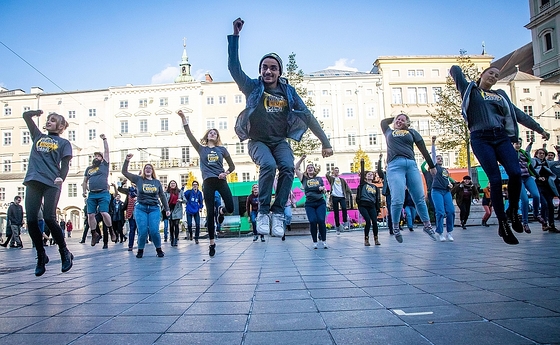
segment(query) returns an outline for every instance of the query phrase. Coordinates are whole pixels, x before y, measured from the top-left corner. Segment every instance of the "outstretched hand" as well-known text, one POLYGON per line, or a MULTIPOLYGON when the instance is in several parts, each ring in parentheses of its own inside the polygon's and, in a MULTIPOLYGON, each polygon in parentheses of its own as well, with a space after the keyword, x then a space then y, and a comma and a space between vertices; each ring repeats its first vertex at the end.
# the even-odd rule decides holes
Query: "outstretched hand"
POLYGON ((132 152, 131 154, 130 152, 128 155, 127 153, 125 160, 129 161, 133 156, 132 152))
POLYGON ((244 22, 241 18, 237 18, 233 23, 233 34, 238 36, 243 27, 244 23, 244 22))
POLYGON ((322 157, 324 158, 329 157, 333 155, 333 151, 332 148, 327 148, 322 150, 322 157))
POLYGON ((545 131, 541 134, 543 139, 545 140, 549 140, 550 138, 550 133, 549 133, 545 131))

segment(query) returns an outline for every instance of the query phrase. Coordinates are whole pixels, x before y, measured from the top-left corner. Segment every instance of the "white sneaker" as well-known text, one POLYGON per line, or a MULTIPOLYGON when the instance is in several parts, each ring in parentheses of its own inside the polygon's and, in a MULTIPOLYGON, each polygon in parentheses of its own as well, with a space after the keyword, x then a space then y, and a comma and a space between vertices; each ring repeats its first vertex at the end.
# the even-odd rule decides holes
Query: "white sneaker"
POLYGON ((446 238, 444 234, 438 234, 440 242, 445 242, 446 240, 446 238))
POLYGON ((326 241, 324 241, 322 242, 323 246, 324 249, 328 249, 328 246, 326 241))
POLYGON ((349 222, 345 222, 344 224, 344 228, 345 230, 349 230, 350 226, 349 222))
POLYGON ((272 232, 273 236, 280 237, 284 236, 284 214, 273 213, 271 217, 272 219, 272 232))
POLYGON ((263 235, 268 235, 270 232, 270 219, 268 214, 260 213, 258 213, 256 221, 257 223, 257 230, 258 234, 263 235))
POLYGON ((314 242, 313 245, 313 249, 317 249, 318 247, 318 246, 317 242, 314 242))
POLYGON ((454 240, 454 238, 453 238, 451 233, 448 232, 447 235, 447 239, 448 241, 453 242, 454 240))

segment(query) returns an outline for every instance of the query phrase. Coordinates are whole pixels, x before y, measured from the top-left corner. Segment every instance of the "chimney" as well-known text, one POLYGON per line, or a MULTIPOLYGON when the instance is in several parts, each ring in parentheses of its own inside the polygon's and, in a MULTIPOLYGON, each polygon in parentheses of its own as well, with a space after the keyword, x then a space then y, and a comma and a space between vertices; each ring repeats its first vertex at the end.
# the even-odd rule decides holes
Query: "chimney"
POLYGON ((30 92, 32 94, 39 94, 44 92, 44 90, 40 87, 31 87, 30 92))
POLYGON ((205 72, 205 81, 209 83, 212 83, 213 81, 213 79, 209 73, 208 71, 206 74, 205 72))

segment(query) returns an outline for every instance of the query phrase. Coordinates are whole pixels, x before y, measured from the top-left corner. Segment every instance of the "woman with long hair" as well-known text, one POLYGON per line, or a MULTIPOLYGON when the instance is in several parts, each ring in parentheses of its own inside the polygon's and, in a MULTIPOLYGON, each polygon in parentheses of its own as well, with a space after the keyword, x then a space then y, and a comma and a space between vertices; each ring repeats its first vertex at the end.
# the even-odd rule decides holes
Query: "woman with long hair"
POLYGON ((133 183, 135 184, 138 192, 137 201, 134 210, 134 219, 135 217, 138 233, 138 251, 136 255, 137 258, 142 258, 143 256, 147 238, 149 232, 151 240, 155 247, 156 251, 158 257, 164 257, 164 253, 161 248, 161 238, 159 228, 161 211, 158 200, 161 201, 166 215, 170 215, 169 206, 160 181, 159 181, 152 165, 148 163, 143 168, 140 175, 131 174, 128 170, 129 161, 134 155, 129 153, 126 157, 122 167, 122 174, 133 183))
POLYGON ((393 232, 397 241, 402 244, 403 239, 400 231, 398 219, 396 215, 400 215, 402 210, 405 198, 405 190, 407 186, 416 208, 424 226, 423 231, 431 237, 435 242, 436 236, 431 225, 428 211, 425 199, 421 174, 415 159, 414 146, 415 144, 421 152, 428 165, 432 176, 436 173, 435 166, 431 157, 420 134, 414 129, 410 128, 410 120, 408 115, 402 113, 393 118, 389 118, 381 120, 381 127, 387 142, 387 170, 386 175, 391 193, 391 212, 393 216, 393 232), (393 122, 393 129, 388 126, 393 122))
POLYGON ((305 207, 306 213, 310 226, 310 230, 313 242, 313 248, 317 250, 317 232, 319 229, 319 238, 322 242, 324 250, 328 248, 326 240, 326 202, 325 197, 326 189, 322 178, 317 176, 317 172, 314 165, 310 162, 306 166, 305 172, 301 173, 300 168, 301 164, 305 159, 307 155, 303 155, 295 165, 295 171, 296 175, 300 180, 306 196, 305 207))
POLYGON ((519 133, 518 122, 526 127, 539 133, 547 140, 551 137, 533 118, 526 114, 515 106, 503 90, 492 90, 500 75, 500 69, 490 66, 484 70, 477 81, 467 81, 460 67, 455 65, 451 67, 450 73, 462 98, 462 114, 470 133, 471 147, 481 166, 488 177, 490 183, 492 204, 499 223, 498 233, 507 244, 515 245, 519 243, 511 229, 519 233, 523 232, 523 226, 517 214, 521 188, 521 172, 517 154, 511 143, 518 141, 519 133), (502 165, 508 176, 508 183, 509 207, 506 214, 502 198, 502 178, 498 163, 502 165), (508 222, 508 217, 511 222, 511 228, 508 222))
POLYGON ((378 232, 377 217, 380 212, 380 195, 379 188, 374 183, 375 173, 371 171, 365 171, 365 163, 363 157, 360 161, 360 182, 357 191, 356 201, 358 205, 358 209, 360 213, 365 220, 364 235, 364 246, 370 246, 369 237, 370 228, 373 230, 374 240, 374 245, 380 245, 378 238, 378 232))
POLYGON ((170 234, 171 246, 177 246, 178 239, 179 233, 179 223, 182 218, 183 212, 182 204, 184 203, 183 194, 179 188, 175 180, 171 180, 168 184, 167 189, 164 193, 168 202, 169 208, 171 213, 169 217, 168 217, 170 225, 170 234))
POLYGON ((43 113, 41 110, 27 111, 22 114, 29 130, 33 143, 28 162, 28 169, 23 183, 26 187, 25 209, 28 231, 37 252, 37 264, 35 270, 35 276, 42 276, 46 270, 45 265, 50 261, 44 249, 43 236, 39 227, 38 215, 42 205, 45 225, 50 229, 52 236, 58 245, 62 263, 62 273, 70 270, 73 264, 73 256, 67 248, 64 233, 56 219, 56 212, 61 190, 61 186, 68 174, 70 161, 72 157, 72 148, 69 141, 60 137, 64 130, 68 127, 68 123, 63 116, 55 113, 48 114, 45 127, 47 134, 42 133, 33 120, 33 116, 39 116, 43 113))
POLYGON ((537 174, 536 183, 540 194, 541 214, 543 221, 542 229, 551 233, 559 233, 560 231, 555 227, 554 214, 554 205, 553 201, 554 197, 558 197, 558 190, 557 190, 554 182, 556 177, 551 170, 545 158, 548 152, 543 148, 538 148, 535 152, 532 165, 537 174))
POLYGON ((203 180, 203 196, 207 211, 207 228, 210 241, 209 254, 211 257, 215 255, 215 231, 214 218, 215 214, 214 207, 214 200, 215 192, 218 191, 225 203, 225 210, 221 206, 218 211, 218 222, 221 224, 224 218, 224 214, 233 212, 234 208, 233 198, 226 179, 229 174, 234 171, 235 166, 227 149, 223 146, 217 129, 208 129, 199 143, 191 131, 187 119, 180 109, 177 113, 181 118, 185 132, 192 145, 199 154, 200 158, 200 167, 203 180), (228 164, 228 169, 224 170, 223 162, 224 158, 228 164))

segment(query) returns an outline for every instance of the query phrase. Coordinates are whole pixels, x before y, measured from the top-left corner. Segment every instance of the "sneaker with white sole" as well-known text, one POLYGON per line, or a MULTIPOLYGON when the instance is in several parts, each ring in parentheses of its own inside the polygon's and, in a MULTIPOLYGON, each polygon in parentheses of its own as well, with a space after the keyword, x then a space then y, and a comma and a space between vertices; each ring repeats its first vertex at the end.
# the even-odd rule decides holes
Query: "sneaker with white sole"
POLYGON ((455 241, 454 240, 454 238, 453 238, 451 233, 449 231, 447 234, 447 240, 451 242, 455 241))
POLYGON ((425 226, 424 225, 423 231, 427 234, 429 235, 432 240, 437 241, 436 235, 431 225, 432 224, 425 226))
POLYGON ((439 237, 439 241, 441 242, 445 242, 446 240, 446 238, 444 234, 438 234, 437 236, 439 237))
POLYGON ((398 229, 393 229, 393 233, 394 235, 396 240, 400 243, 404 242, 403 241, 402 234, 400 233, 400 229, 396 228, 398 229))
POLYGON ((324 249, 328 249, 328 246, 326 241, 324 241, 322 242, 323 246, 324 249))
POLYGON ((317 242, 313 242, 313 249, 317 249, 318 247, 318 246, 317 242))
POLYGON ((273 213, 271 217, 272 219, 272 232, 273 236, 280 237, 284 236, 284 214, 282 213, 273 213))
POLYGON ((268 214, 262 213, 258 213, 256 220, 257 226, 257 230, 258 234, 263 235, 268 235, 270 231, 270 219, 268 214))

